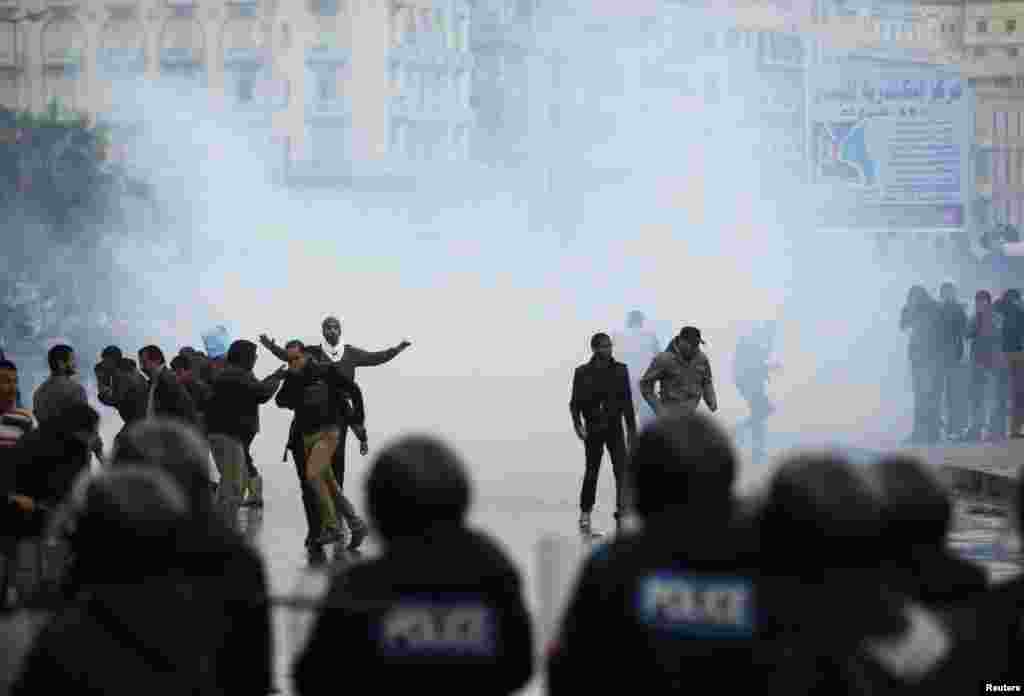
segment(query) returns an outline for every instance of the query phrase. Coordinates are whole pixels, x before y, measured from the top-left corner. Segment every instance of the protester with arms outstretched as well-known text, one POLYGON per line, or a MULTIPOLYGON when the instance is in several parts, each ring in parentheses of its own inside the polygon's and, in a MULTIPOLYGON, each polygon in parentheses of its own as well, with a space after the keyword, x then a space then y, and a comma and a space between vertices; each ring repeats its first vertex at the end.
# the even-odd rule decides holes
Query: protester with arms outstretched
MULTIPOLYGON (((341 320, 329 315, 322 323, 322 333, 324 342, 316 346, 308 346, 307 350, 318 362, 334 365, 344 377, 354 382, 356 368, 381 365, 391 361, 411 345, 408 341, 403 341, 396 346, 382 351, 370 352, 342 342, 341 320)), ((368 530, 366 523, 357 515, 354 507, 344 494, 345 458, 348 425, 344 422, 338 422, 340 438, 331 463, 333 474, 341 493, 335 502, 339 512, 343 516, 351 531, 350 549, 356 550, 365 538, 368 530)), ((293 422, 288 447, 297 459, 296 465, 301 471, 304 466, 299 460, 303 448, 296 435, 293 422)), ((260 336, 261 344, 281 360, 287 361, 287 353, 265 334, 260 336)))

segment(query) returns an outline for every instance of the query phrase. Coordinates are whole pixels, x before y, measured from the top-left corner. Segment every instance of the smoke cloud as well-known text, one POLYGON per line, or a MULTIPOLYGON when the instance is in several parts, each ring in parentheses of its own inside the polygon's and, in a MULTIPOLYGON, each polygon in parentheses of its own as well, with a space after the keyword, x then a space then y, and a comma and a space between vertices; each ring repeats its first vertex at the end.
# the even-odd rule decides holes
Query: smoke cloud
MULTIPOLYGON (((413 429, 440 432, 463 449, 483 482, 544 470, 565 475, 573 498, 583 455, 570 427, 568 403, 572 369, 589 358, 588 339, 596 331, 616 332, 631 309, 642 309, 668 339, 687 323, 701 327, 716 377, 723 425, 730 427, 748 414, 732 383, 731 362, 737 339, 758 320, 779 319, 776 355, 784 367, 769 389, 780 408, 768 427, 785 446, 835 441, 855 445, 893 444, 910 429, 905 343, 896 322, 908 286, 919 281, 936 290, 943 271, 877 259, 872 242, 855 231, 815 230, 809 221, 812 194, 757 154, 765 134, 752 119, 754 86, 735 77, 720 106, 704 103, 702 79, 722 60, 700 52, 702 26, 669 40, 657 27, 589 34, 580 14, 547 24, 540 43, 559 46, 569 61, 560 86, 551 90, 564 104, 561 130, 532 144, 531 163, 554 160, 558 183, 549 199, 580 214, 572 227, 531 225, 531 186, 481 188, 479 174, 453 175, 417 195, 282 188, 269 175, 279 156, 264 145, 267 134, 211 104, 204 91, 164 82, 125 84, 118 100, 121 116, 142 125, 129 147, 131 161, 154 187, 157 209, 135 202, 107 227, 102 247, 113 261, 108 311, 144 324, 138 343, 157 342, 170 354, 183 345, 199 345, 202 330, 224 323, 235 337, 316 340, 324 315, 342 316, 345 341, 375 351, 409 338, 412 348, 387 366, 360 370, 373 442, 413 429), (671 61, 688 41, 689 59, 671 61)), ((256 461, 274 462, 280 455, 290 414, 266 407, 256 461)), ((263 350, 255 371, 264 375, 279 364, 263 350)), ((293 492, 292 472, 276 467, 281 487, 293 492)), ((745 482, 763 477, 768 467, 744 470, 745 482)), ((115 414, 104 410, 109 429, 120 427, 115 414)), ((541 174, 526 172, 520 179, 534 182, 541 174)))

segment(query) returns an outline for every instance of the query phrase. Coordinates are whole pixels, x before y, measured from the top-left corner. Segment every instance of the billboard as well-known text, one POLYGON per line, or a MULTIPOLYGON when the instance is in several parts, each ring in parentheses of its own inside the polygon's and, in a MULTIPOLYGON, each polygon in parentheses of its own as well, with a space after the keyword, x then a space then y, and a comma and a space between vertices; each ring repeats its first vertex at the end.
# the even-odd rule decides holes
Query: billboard
POLYGON ((808 79, 808 113, 809 157, 812 179, 821 189, 826 203, 822 222, 830 226, 960 228, 967 224, 967 206, 971 189, 969 180, 970 136, 973 131, 973 94, 956 68, 858 57, 840 57, 812 67, 808 79))

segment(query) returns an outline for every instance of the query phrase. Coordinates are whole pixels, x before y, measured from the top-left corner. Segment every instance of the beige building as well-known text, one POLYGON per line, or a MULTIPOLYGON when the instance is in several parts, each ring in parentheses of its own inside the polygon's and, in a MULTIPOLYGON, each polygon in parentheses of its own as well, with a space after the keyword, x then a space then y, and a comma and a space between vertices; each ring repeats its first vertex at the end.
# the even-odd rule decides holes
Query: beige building
POLYGON ((265 126, 293 162, 324 169, 338 168, 339 163, 420 160, 462 160, 467 157, 473 120, 468 94, 474 59, 469 46, 470 8, 467 0, 0 0, 0 106, 41 111, 55 97, 67 107, 102 117, 110 113, 112 88, 119 80, 168 78, 204 87, 216 108, 233 109, 265 126))
POLYGON ((963 19, 961 40, 964 51, 964 67, 976 86, 977 100, 976 130, 978 193, 987 222, 1024 224, 1024 61, 1024 2, 965 2, 957 7, 963 19))

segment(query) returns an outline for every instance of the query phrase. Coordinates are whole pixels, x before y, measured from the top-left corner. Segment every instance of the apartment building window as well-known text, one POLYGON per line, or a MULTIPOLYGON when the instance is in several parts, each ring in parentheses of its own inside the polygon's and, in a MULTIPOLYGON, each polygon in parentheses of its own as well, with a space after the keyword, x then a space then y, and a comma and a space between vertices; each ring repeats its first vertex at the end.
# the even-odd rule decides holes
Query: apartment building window
POLYGON ((1014 33, 1016 30, 1016 19, 1007 19, 1006 22, 1006 33, 1014 33))
POLYGON ((1019 56, 1019 47, 1013 46, 1007 48, 1007 55, 1012 58, 1015 58, 1019 56))
POLYGON ((1017 77, 1016 80, 1016 85, 1018 89, 1024 89, 1024 77, 1017 77))
POLYGON ((313 0, 314 12, 319 16, 325 17, 330 16, 336 16, 339 12, 339 0, 313 0))
POLYGON ((706 32, 704 35, 704 45, 705 49, 710 50, 715 50, 717 42, 716 41, 716 37, 714 32, 706 32))
POLYGON ((325 70, 317 73, 317 82, 316 93, 318 101, 323 102, 327 102, 336 99, 337 95, 337 77, 334 70, 325 70))
POLYGON ((973 52, 975 57, 978 58, 984 57, 986 54, 986 48, 982 46, 975 46, 973 52))
POLYGON ((255 81, 253 77, 246 76, 239 79, 238 86, 238 99, 239 103, 247 104, 252 102, 254 98, 254 93, 255 81))
POLYGON ((977 33, 987 33, 988 27, 988 22, 985 20, 979 20, 976 24, 977 33))
POLYGON ((726 49, 735 49, 739 47, 740 41, 740 33, 735 29, 729 29, 726 35, 726 49))

